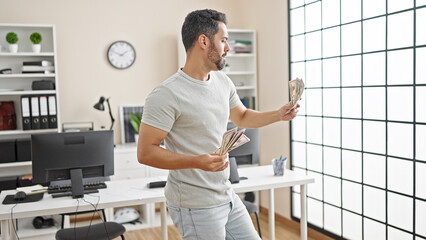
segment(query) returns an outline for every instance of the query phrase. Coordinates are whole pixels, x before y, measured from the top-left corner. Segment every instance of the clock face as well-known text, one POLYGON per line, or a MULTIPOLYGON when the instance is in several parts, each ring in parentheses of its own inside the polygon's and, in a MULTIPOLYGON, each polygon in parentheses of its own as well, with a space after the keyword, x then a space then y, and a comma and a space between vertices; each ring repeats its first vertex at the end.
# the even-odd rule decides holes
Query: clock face
POLYGON ((131 44, 127 42, 123 41, 117 41, 113 43, 112 43, 107 52, 107 56, 108 60, 112 66, 118 69, 125 69, 130 67, 134 62, 136 57, 136 53, 135 50, 131 44))

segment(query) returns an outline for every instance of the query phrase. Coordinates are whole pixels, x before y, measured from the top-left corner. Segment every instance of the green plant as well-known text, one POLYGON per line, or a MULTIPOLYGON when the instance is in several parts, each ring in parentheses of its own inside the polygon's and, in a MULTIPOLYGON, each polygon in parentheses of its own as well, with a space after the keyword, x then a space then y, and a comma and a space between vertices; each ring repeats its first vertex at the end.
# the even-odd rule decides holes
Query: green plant
POLYGON ((9 32, 6 36, 6 41, 10 44, 16 44, 18 41, 19 40, 17 34, 13 32, 9 32))
POLYGON ((139 133, 139 129, 141 122, 142 117, 142 113, 140 112, 135 112, 137 113, 130 112, 129 114, 130 118, 130 122, 132 126, 136 132, 137 133, 139 133))
POLYGON ((38 44, 42 41, 42 37, 40 33, 36 32, 35 32, 30 35, 30 39, 33 44, 38 44))

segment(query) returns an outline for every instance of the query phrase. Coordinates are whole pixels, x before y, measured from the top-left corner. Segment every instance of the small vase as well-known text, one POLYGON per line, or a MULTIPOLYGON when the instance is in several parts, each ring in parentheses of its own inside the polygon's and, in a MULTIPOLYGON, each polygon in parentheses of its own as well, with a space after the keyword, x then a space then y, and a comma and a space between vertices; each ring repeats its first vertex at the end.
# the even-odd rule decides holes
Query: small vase
POLYGON ((18 44, 9 44, 9 49, 10 53, 17 53, 18 49, 18 44))
POLYGON ((41 48, 41 44, 33 44, 32 47, 32 51, 35 53, 40 53, 41 48))
POLYGON ((134 137, 136 145, 138 144, 138 142, 139 134, 135 134, 134 137))

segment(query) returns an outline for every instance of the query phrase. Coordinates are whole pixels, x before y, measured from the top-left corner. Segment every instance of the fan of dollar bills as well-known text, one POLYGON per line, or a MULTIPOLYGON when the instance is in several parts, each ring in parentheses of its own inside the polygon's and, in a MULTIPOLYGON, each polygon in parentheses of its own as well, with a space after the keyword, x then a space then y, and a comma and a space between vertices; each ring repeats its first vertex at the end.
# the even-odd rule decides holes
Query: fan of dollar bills
POLYGON ((296 107, 304 91, 304 83, 302 79, 298 78, 295 79, 290 81, 289 82, 289 88, 291 100, 293 106, 289 111, 296 107))
POLYGON ((239 131, 237 127, 231 129, 224 133, 221 146, 220 148, 216 150, 216 153, 218 153, 221 155, 225 154, 242 145, 250 141, 250 139, 244 134, 245 130, 246 129, 240 129, 239 131))

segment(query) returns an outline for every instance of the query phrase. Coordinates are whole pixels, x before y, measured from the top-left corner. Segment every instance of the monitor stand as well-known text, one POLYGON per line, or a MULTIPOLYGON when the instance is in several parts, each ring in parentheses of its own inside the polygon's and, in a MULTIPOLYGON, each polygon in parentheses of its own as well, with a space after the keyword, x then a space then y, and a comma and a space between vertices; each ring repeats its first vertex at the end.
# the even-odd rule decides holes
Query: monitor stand
POLYGON ((73 198, 83 198, 84 196, 83 177, 82 173, 82 169, 71 169, 70 171, 71 179, 72 197, 73 198))

